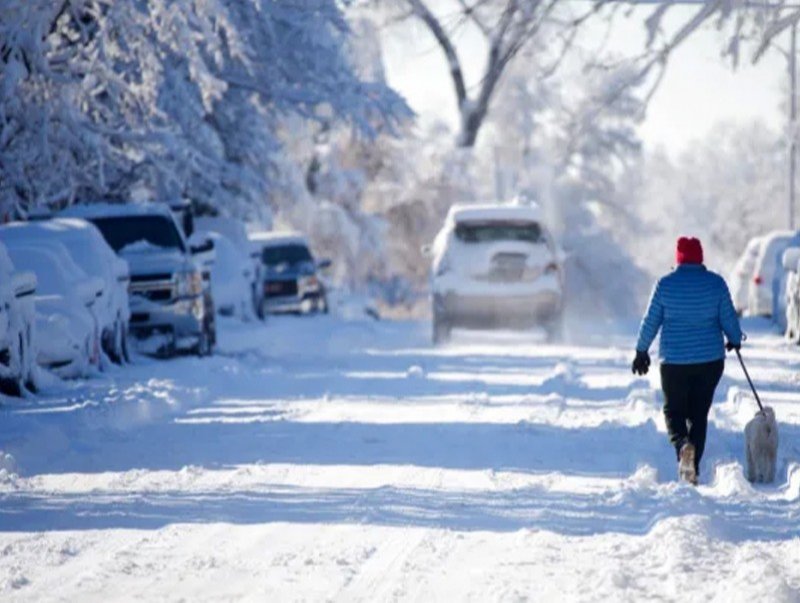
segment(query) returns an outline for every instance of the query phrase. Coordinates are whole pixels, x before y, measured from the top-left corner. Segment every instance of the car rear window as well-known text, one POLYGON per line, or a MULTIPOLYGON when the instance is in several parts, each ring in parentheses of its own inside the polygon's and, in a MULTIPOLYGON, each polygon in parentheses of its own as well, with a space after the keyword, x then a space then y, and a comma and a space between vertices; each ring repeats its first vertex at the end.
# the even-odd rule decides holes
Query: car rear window
POLYGON ((130 216, 93 218, 92 222, 96 225, 110 246, 117 252, 129 245, 143 241, 152 245, 168 249, 177 249, 185 251, 181 237, 173 221, 163 216, 154 215, 150 216, 130 216))
POLYGON ((516 223, 508 223, 493 222, 489 223, 460 223, 456 225, 455 234, 460 241, 467 243, 477 243, 501 241, 518 241, 537 244, 545 244, 546 240, 539 224, 534 222, 516 223))
POLYGON ((269 246, 264 248, 262 254, 262 263, 273 266, 281 264, 294 264, 313 261, 309 250, 306 246, 298 244, 289 244, 291 245, 269 246))

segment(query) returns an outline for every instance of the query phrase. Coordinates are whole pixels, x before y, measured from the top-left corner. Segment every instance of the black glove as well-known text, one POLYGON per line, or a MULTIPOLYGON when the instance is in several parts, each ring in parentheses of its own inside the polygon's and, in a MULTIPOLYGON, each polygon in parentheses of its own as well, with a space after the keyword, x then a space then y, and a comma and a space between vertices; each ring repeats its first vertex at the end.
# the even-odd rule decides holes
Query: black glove
POLYGON ((731 343, 733 342, 728 341, 725 345, 726 350, 729 352, 736 350, 737 352, 741 350, 741 343, 737 344, 731 343))
POLYGON ((649 355, 646 351, 640 351, 636 350, 636 356, 632 364, 632 372, 641 376, 645 375, 648 373, 651 362, 649 355))

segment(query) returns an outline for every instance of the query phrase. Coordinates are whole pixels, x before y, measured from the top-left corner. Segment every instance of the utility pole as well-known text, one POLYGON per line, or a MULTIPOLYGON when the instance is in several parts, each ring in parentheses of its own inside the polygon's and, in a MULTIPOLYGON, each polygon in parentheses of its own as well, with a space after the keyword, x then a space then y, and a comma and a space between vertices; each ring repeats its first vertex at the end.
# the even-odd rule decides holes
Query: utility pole
POLYGON ((790 104, 789 127, 789 169, 788 206, 789 228, 795 230, 796 163, 797 155, 796 129, 797 107, 797 75, 796 64, 797 50, 796 46, 797 42, 797 22, 792 25, 791 31, 789 65, 790 75, 790 104))

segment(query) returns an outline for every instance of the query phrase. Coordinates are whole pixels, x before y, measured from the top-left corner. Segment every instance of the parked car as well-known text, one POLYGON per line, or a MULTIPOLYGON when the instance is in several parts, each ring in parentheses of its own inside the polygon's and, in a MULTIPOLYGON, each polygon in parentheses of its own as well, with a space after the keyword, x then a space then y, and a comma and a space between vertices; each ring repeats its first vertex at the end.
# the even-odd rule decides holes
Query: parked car
POLYGON ((328 313, 329 308, 326 288, 318 272, 331 266, 330 259, 315 260, 307 240, 303 235, 291 232, 263 232, 250 235, 251 244, 258 253, 261 261, 260 287, 263 292, 263 299, 259 308, 259 316, 263 319, 270 313, 289 312, 306 314, 312 312, 328 313))
POLYGON ((786 274, 784 294, 785 302, 785 336, 791 342, 800 344, 800 248, 793 247, 786 250, 783 255, 782 260, 783 267, 786 274))
POLYGON ((37 244, 60 243, 65 247, 74 262, 90 275, 100 277, 104 283, 103 294, 93 308, 100 326, 102 349, 113 362, 120 363, 128 357, 127 336, 130 313, 128 298, 129 272, 127 262, 117 256, 94 225, 84 220, 75 218, 57 218, 43 221, 11 223, 0 229, 0 241, 26 242, 36 240, 37 244))
POLYGON ((780 332, 785 334, 787 327, 787 309, 788 299, 786 295, 787 287, 787 283, 792 273, 784 267, 788 264, 796 266, 797 261, 797 257, 796 253, 800 253, 800 247, 796 246, 791 246, 784 250, 779 259, 779 265, 775 279, 776 284, 774 301, 773 302, 773 319, 780 330, 780 332))
POLYGON ((103 281, 98 277, 91 277, 72 262, 66 249, 61 244, 49 242, 40 246, 41 241, 33 239, 25 241, 14 241, 6 244, 14 265, 36 273, 38 288, 35 296, 37 343, 37 363, 64 378, 85 377, 100 365, 100 328, 93 310, 103 291, 103 281))
POLYGON ((0 390, 7 394, 18 396, 23 394, 26 388, 35 391, 36 341, 35 312, 34 296, 36 292, 37 282, 34 272, 20 270, 14 265, 4 245, 0 242, 0 390))
POLYGON ((800 246, 800 233, 791 231, 774 231, 764 236, 755 264, 748 295, 748 314, 752 316, 759 316, 772 317, 778 315, 782 304, 783 290, 779 289, 783 271, 781 261, 783 252, 789 247, 800 246))
POLYGON ((432 285, 433 339, 435 343, 447 341, 454 327, 486 328, 491 327, 543 326, 551 340, 560 334, 563 306, 563 279, 560 253, 542 220, 541 212, 536 206, 488 204, 484 205, 457 205, 452 207, 430 250, 432 257, 432 285))
POLYGON ((249 282, 252 299, 252 312, 258 313, 263 297, 263 289, 258 286, 261 265, 259 250, 252 247, 245 224, 236 218, 203 216, 194 218, 194 228, 197 233, 218 233, 230 241, 241 256, 247 257, 249 261, 247 271, 245 275, 249 282))
POLYGON ((143 352, 161 355, 172 355, 178 351, 192 351, 202 356, 212 352, 216 336, 213 312, 209 313, 203 277, 203 264, 196 259, 201 255, 213 252, 213 241, 203 237, 193 238, 187 241, 168 205, 155 203, 118 205, 108 204, 79 205, 69 208, 63 214, 89 220, 98 228, 112 249, 128 262, 130 270, 130 331, 139 341, 139 347, 143 352))
POLYGON ((734 306, 738 314, 742 315, 748 309, 748 299, 750 284, 752 280, 757 258, 760 252, 764 241, 764 237, 754 237, 748 244, 729 276, 729 283, 734 306))

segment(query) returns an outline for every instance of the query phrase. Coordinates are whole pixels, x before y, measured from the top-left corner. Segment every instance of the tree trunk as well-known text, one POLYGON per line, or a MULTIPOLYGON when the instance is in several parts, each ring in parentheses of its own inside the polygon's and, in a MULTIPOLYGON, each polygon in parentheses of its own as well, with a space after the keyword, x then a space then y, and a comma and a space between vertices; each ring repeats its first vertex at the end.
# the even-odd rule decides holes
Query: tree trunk
POLYGON ((486 111, 473 108, 462 108, 461 113, 461 129, 457 141, 457 146, 464 148, 471 148, 475 145, 479 131, 484 121, 486 111))

